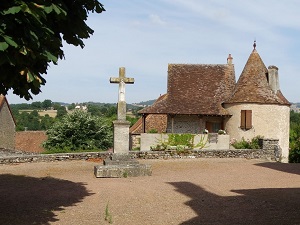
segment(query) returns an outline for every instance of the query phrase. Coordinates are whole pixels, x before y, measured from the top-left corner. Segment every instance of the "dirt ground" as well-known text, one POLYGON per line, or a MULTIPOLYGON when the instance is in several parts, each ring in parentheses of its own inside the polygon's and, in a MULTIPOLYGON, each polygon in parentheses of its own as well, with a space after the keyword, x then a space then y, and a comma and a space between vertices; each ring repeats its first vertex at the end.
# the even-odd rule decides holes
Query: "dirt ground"
POLYGON ((93 174, 93 167, 99 163, 86 161, 78 161, 43 163, 27 163, 15 165, 0 165, 0 224, 11 225, 47 224, 56 225, 98 225, 102 224, 133 225, 206 224, 234 225, 238 224, 289 225, 300 224, 300 164, 284 164, 254 160, 238 159, 173 159, 171 160, 144 160, 139 162, 153 165, 153 175, 149 177, 119 178, 95 178, 93 174))

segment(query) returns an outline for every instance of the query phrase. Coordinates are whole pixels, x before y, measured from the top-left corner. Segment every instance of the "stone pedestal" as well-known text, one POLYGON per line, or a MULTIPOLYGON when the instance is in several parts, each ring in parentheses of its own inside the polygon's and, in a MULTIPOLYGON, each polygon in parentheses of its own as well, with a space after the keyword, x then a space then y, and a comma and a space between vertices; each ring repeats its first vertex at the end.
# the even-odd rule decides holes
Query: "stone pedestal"
POLYGON ((136 160, 131 159, 129 154, 122 154, 118 153, 120 154, 114 154, 109 158, 104 160, 103 165, 95 166, 94 169, 94 175, 98 178, 115 178, 128 177, 147 176, 151 176, 152 174, 152 169, 150 165, 141 164, 136 160))
POLYGON ((113 121, 114 129, 114 135, 113 152, 116 153, 128 153, 129 151, 129 130, 130 122, 125 120, 115 120, 117 121, 113 121))

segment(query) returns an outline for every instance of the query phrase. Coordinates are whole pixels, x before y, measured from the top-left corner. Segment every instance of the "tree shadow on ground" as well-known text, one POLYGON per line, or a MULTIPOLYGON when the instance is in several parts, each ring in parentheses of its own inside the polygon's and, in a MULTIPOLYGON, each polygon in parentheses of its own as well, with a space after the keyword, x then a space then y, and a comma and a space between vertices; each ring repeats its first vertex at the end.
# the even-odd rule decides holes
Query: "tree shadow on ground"
POLYGON ((0 175, 0 197, 1 201, 0 208, 0 224, 11 225, 21 224, 24 225, 30 225, 34 224, 39 225, 46 225, 57 220, 54 211, 60 211, 65 209, 63 207, 71 206, 82 201, 87 196, 91 195, 84 186, 84 183, 76 183, 66 180, 58 179, 50 177, 38 178, 23 176, 19 176, 8 174, 0 175))
POLYGON ((279 163, 271 162, 268 162, 264 163, 259 163, 254 165, 259 166, 271 169, 280 171, 289 173, 296 174, 300 175, 300 163, 279 163))
POLYGON ((213 225, 238 225, 242 224, 261 225, 272 225, 276 224, 285 225, 300 224, 300 188, 276 188, 256 189, 232 190, 233 193, 238 194, 235 196, 221 196, 211 193, 192 183, 188 182, 170 182, 169 184, 173 185, 179 193, 181 193, 191 198, 191 200, 185 203, 195 211, 198 216, 182 223, 182 225, 198 224, 213 225))

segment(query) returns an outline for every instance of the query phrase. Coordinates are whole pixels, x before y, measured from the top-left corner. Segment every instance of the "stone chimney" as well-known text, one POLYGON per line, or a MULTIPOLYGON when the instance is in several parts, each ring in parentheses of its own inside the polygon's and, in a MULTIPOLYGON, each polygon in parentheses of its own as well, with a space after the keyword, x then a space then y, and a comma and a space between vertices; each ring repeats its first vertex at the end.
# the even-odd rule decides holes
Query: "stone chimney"
POLYGON ((276 66, 273 65, 268 67, 268 74, 267 79, 268 77, 268 82, 271 88, 275 94, 276 94, 278 90, 280 90, 279 82, 278 69, 276 66))
POLYGON ((227 59, 227 64, 232 65, 232 61, 233 59, 231 55, 230 53, 227 59))

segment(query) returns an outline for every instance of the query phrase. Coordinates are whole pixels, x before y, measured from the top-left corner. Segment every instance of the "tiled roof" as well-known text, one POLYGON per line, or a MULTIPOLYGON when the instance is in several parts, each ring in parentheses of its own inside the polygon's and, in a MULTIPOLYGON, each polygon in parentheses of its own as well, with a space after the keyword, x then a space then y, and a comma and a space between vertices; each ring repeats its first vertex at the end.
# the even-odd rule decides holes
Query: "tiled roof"
POLYGON ((148 114, 185 114, 190 115, 194 114, 199 115, 228 115, 228 112, 220 104, 227 99, 234 89, 235 81, 234 66, 231 64, 213 64, 169 64, 168 69, 168 84, 167 93, 159 98, 153 105, 141 110, 139 113, 148 114))
POLYGON ((12 117, 15 124, 16 124, 16 122, 11 110, 7 100, 5 96, 1 94, 0 95, 0 114, 2 109, 2 108, 5 102, 6 102, 7 105, 10 113, 12 117))
POLYGON ((247 62, 237 83, 232 96, 224 103, 250 103, 273 104, 279 104, 288 105, 290 104, 285 98, 279 90, 275 95, 268 83, 267 77, 268 71, 257 51, 254 49, 250 55, 247 62))
MULTIPOLYGON (((166 132, 167 124, 167 115, 159 114, 148 114, 146 118, 146 133, 153 129, 155 129, 158 133, 162 133, 166 132)), ((142 118, 138 118, 140 119, 131 127, 130 128, 129 133, 132 134, 138 134, 143 133, 143 129, 142 118)))
POLYGON ((3 105, 5 102, 5 98, 1 93, 0 96, 0 112, 3 105))

